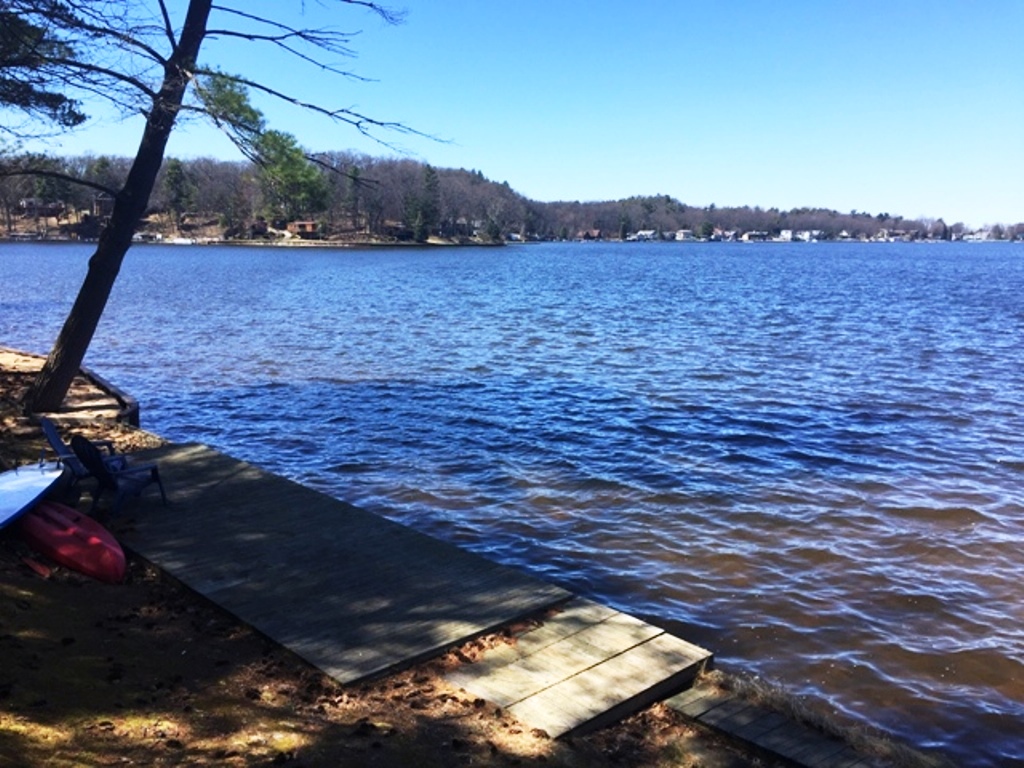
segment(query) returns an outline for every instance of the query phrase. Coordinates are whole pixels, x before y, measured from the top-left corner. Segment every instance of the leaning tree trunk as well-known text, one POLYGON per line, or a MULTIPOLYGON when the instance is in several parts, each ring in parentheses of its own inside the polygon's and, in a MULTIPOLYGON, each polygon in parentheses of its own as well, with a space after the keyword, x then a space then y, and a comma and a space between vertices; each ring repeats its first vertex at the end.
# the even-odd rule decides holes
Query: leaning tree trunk
POLYGON ((212 0, 191 0, 181 36, 165 66, 163 83, 153 103, 136 156, 125 183, 116 196, 110 221, 101 234, 96 250, 89 262, 89 268, 77 298, 43 367, 26 396, 24 405, 27 412, 57 411, 61 406, 87 352, 136 229, 144 213, 164 156, 165 148, 190 80, 206 30, 212 0))

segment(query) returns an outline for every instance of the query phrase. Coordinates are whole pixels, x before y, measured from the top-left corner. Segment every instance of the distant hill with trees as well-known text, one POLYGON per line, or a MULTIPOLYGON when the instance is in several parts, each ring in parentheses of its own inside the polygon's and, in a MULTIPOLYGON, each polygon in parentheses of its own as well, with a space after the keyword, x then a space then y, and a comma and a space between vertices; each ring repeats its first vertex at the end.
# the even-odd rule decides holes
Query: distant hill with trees
MULTIPOLYGON (((506 240, 627 239, 643 232, 645 238, 675 239, 677 231, 695 239, 732 239, 750 233, 774 239, 787 232, 812 234, 816 239, 895 237, 906 239, 949 239, 967 234, 963 223, 948 224, 941 219, 908 219, 888 213, 842 212, 819 208, 704 207, 689 205, 668 195, 639 196, 615 201, 533 201, 476 170, 440 169, 406 158, 380 158, 345 151, 317 155, 301 164, 283 162, 276 167, 244 161, 171 158, 164 163, 150 200, 141 235, 152 237, 203 237, 228 240, 266 240, 289 236, 343 242, 382 241, 500 242, 506 240)), ((24 163, 53 170, 54 176, 13 176, 0 179, 0 214, 5 232, 26 231, 94 238, 108 212, 105 197, 94 188, 71 183, 63 177, 86 179, 99 187, 118 188, 130 166, 129 158, 87 156, 62 158, 24 157, 24 163)), ((996 239, 1024 237, 1024 224, 994 227, 988 235, 996 239)))

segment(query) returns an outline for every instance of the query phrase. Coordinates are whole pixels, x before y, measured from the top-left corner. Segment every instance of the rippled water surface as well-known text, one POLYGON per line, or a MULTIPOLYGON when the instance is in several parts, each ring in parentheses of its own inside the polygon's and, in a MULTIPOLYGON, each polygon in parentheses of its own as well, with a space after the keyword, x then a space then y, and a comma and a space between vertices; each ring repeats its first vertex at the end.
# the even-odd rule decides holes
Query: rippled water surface
MULTIPOLYGON (((941 749, 964 766, 1024 765, 1024 551, 1024 392, 1024 246, 1005 244, 881 245, 555 244, 497 249, 343 251, 149 246, 131 251, 86 364, 139 398, 145 426, 175 440, 198 440, 668 627, 715 652, 719 666, 765 676, 798 693, 817 696, 853 720, 880 726, 922 747, 941 749)), ((0 344, 46 352, 83 276, 90 250, 83 246, 0 245, 0 344)))

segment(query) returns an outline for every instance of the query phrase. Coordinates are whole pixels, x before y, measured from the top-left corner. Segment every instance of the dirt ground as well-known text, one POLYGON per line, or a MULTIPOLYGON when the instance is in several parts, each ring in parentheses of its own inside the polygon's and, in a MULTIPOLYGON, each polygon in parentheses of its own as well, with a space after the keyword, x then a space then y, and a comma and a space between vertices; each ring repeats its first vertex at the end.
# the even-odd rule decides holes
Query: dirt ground
MULTIPOLYGON (((495 705, 448 685, 441 675, 448 669, 471 661, 493 643, 513 642, 510 631, 480 638, 438 658, 370 682, 343 686, 129 552, 129 572, 123 585, 106 585, 62 568, 33 553, 8 527, 0 535, 0 766, 303 766, 307 768, 347 766, 677 766, 681 768, 730 768, 777 764, 658 705, 587 737, 555 740, 518 722, 495 705)), ((0 368, 0 470, 37 459, 44 442, 38 428, 21 416, 16 404, 29 379, 27 374, 0 368)), ((151 444, 156 437, 107 421, 78 422, 74 431, 113 438, 123 451, 151 444)))

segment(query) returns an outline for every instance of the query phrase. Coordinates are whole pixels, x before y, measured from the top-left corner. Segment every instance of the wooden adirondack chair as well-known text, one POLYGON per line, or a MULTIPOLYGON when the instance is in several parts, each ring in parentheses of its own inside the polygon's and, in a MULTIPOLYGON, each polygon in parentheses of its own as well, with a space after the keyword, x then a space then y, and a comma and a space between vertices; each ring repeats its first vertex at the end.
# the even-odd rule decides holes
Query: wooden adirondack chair
POLYGON ((99 446, 81 435, 74 435, 71 440, 71 449, 84 466, 97 481, 93 496, 91 512, 95 510, 101 497, 106 493, 112 493, 111 514, 115 515, 119 513, 124 500, 130 496, 139 496, 148 485, 155 483, 159 488, 163 503, 167 505, 167 498, 156 464, 125 465, 121 468, 114 468, 108 465, 99 446))
MULTIPOLYGON (((76 485, 82 480, 93 477, 92 473, 85 467, 69 445, 64 442, 54 423, 46 417, 40 417, 39 421, 44 435, 60 462, 71 471, 71 484, 76 485)), ((108 453, 101 453, 102 461, 114 470, 123 469, 128 461, 124 455, 116 454, 112 442, 105 440, 98 440, 93 443, 108 453)))

